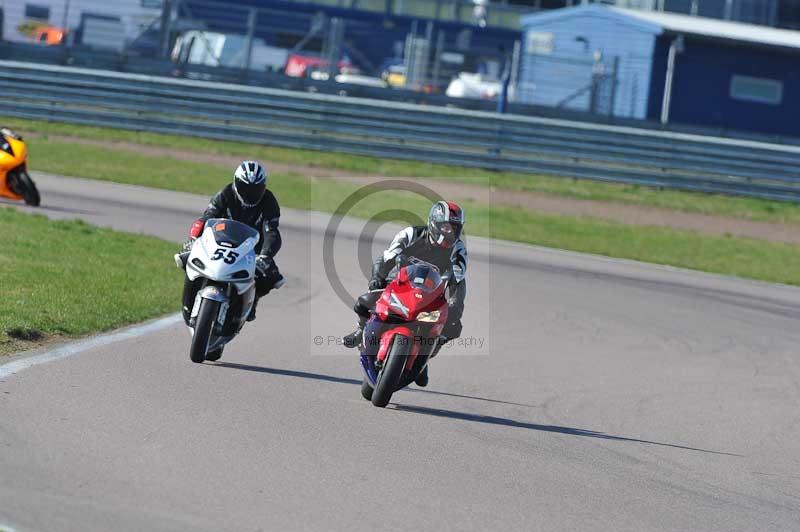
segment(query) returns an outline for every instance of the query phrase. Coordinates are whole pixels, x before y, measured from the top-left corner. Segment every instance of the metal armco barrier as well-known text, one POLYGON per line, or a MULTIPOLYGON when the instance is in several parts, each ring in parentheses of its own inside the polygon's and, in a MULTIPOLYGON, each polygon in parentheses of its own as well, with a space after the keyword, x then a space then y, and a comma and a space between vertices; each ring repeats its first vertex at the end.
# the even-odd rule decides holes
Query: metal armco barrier
POLYGON ((206 82, 7 61, 0 61, 0 116, 42 119, 280 146, 315 149, 513 171, 800 202, 800 146, 794 146, 545 118, 526 117, 471 111, 206 82))

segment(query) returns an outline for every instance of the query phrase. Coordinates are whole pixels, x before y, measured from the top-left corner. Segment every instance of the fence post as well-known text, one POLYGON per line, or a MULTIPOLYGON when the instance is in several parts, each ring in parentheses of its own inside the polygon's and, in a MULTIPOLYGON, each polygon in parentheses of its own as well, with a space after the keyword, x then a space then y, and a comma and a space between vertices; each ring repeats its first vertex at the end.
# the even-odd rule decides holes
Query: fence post
POLYGON ((179 0, 163 0, 161 16, 160 39, 160 54, 162 59, 168 59, 170 54, 169 45, 170 47, 171 28, 171 24, 173 12, 173 7, 177 8, 179 0), (172 5, 174 1, 176 5, 172 5))
POLYGON ((445 35, 443 30, 438 30, 436 45, 434 55, 434 62, 432 76, 434 90, 438 91, 439 87, 439 83, 441 63, 441 56, 444 50, 444 41, 445 35))
POLYGON ((602 62, 602 53, 598 49, 594 54, 594 62, 592 68, 590 94, 589 111, 593 114, 598 113, 598 98, 601 84, 604 77, 604 66, 602 62))
POLYGON ((510 77, 510 88, 514 88, 514 93, 512 101, 518 101, 519 96, 517 86, 518 86, 521 57, 521 46, 522 44, 520 40, 516 40, 513 47, 510 77))
POLYGON ((257 9, 253 7, 249 9, 247 26, 246 45, 246 52, 243 64, 243 70, 248 71, 250 67, 252 58, 252 53, 254 36, 257 18, 257 9))
POLYGON ((619 83, 619 66, 620 60, 619 56, 615 56, 614 58, 612 70, 612 82, 610 98, 609 105, 609 109, 608 116, 615 117, 615 109, 616 99, 619 83))
POLYGON ((344 20, 338 17, 330 18, 330 23, 328 26, 328 31, 323 45, 322 56, 329 81, 334 81, 338 70, 338 64, 340 59, 344 34, 344 20))
POLYGON ((68 27, 69 14, 70 6, 70 0, 65 0, 62 19, 62 30, 67 33, 68 27))
POLYGON ((512 61, 509 60, 509 57, 505 57, 503 72, 501 78, 501 89, 498 98, 496 112, 502 114, 506 112, 508 100, 508 92, 511 79, 511 68, 512 61))

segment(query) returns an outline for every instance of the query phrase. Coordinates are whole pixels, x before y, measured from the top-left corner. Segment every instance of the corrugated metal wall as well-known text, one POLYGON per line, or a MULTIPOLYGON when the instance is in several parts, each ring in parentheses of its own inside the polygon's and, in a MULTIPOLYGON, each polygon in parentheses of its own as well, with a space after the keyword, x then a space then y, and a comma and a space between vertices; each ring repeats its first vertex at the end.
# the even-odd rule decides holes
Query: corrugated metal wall
MULTIPOLYGON (((613 115, 619 117, 646 118, 655 38, 652 33, 636 26, 623 23, 617 18, 605 18, 596 12, 574 14, 560 19, 526 23, 525 28, 519 90, 521 102, 549 106, 555 106, 590 83, 595 52, 600 52, 605 69, 610 69, 616 56, 620 58, 613 115), (549 50, 545 42, 552 35, 552 45, 549 50)), ((587 110, 588 93, 579 98, 572 99, 566 109, 587 110)))

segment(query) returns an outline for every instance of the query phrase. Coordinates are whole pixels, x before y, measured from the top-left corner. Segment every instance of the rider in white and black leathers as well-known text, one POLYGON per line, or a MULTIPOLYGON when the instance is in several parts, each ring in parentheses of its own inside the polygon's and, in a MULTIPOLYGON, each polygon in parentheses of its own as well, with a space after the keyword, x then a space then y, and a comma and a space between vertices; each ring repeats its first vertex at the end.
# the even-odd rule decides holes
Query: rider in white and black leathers
MULTIPOLYGON (((207 220, 213 218, 228 218, 250 226, 260 232, 261 237, 256 249, 256 299, 247 321, 255 320, 255 310, 258 299, 270 291, 283 285, 284 280, 273 259, 281 248, 282 242, 279 227, 280 210, 276 197, 266 188, 267 180, 267 172, 258 161, 243 161, 236 169, 233 182, 225 186, 212 198, 202 216, 193 224, 189 239, 184 246, 184 251, 187 255, 195 239, 199 237, 207 220)), ((194 300, 194 288, 188 280, 184 290, 184 318, 188 323, 188 315, 194 300)))
MULTIPOLYGON (((466 280, 467 252, 465 244, 460 238, 464 220, 463 210, 455 202, 440 201, 434 204, 430 212, 427 226, 408 227, 399 232, 385 251, 374 262, 368 292, 359 297, 353 309, 359 317, 358 329, 342 338, 346 347, 356 347, 361 342, 364 327, 375 305, 395 268, 398 256, 423 260, 437 266, 441 273, 450 275, 448 321, 441 335, 448 341, 459 337, 462 329, 461 319, 463 312, 466 293, 466 280)), ((426 370, 416 381, 418 385, 425 386, 428 379, 426 370)))

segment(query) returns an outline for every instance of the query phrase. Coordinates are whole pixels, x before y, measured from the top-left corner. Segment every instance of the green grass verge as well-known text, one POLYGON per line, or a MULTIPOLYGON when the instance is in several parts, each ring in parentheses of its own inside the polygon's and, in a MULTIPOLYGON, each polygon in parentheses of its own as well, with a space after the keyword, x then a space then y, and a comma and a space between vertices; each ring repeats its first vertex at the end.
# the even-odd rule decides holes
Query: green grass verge
MULTIPOLYGON (((653 227, 632 226, 586 218, 543 215, 520 209, 492 207, 484 204, 466 203, 469 234, 657 263, 769 281, 800 285, 800 246, 773 243, 743 238, 706 236, 690 232, 653 227)), ((39 140, 32 147, 32 151, 50 155, 39 160, 41 170, 64 174, 211 195, 227 180, 231 170, 226 167, 132 154, 125 151, 39 140)), ((334 212, 344 199, 360 187, 356 185, 321 179, 310 180, 303 176, 287 174, 272 176, 271 187, 283 206, 327 212, 334 212)), ((430 206, 426 200, 415 195, 394 192, 372 195, 369 201, 357 204, 349 215, 370 218, 400 206, 424 216, 430 206)))
MULTIPOLYGON (((95 140, 121 141, 227 155, 258 158, 270 162, 339 169, 364 174, 441 179, 521 191, 539 192, 557 196, 670 209, 681 211, 762 221, 800 224, 800 205, 763 200, 657 189, 630 185, 619 185, 519 173, 493 172, 479 169, 306 150, 292 149, 211 140, 50 122, 14 119, 7 119, 2 122, 24 134, 30 132, 42 135, 66 135, 95 140)), ((35 149, 31 168, 42 169, 50 166, 49 162, 61 155, 50 155, 45 149, 35 149)), ((46 141, 38 139, 35 144, 46 141)))
POLYGON ((151 237, 117 232, 92 226, 79 221, 53 221, 41 216, 25 214, 4 207, 0 212, 0 224, 3 228, 3 244, 0 248, 0 274, 3 296, 0 300, 0 355, 27 348, 54 336, 73 337, 137 322, 179 309, 182 284, 171 255, 175 252, 175 244, 151 237))
MULTIPOLYGON (((627 225, 595 219, 564 216, 543 215, 523 209, 501 208, 468 202, 463 204, 468 218, 466 230, 469 235, 484 236, 556 248, 681 267, 713 273, 718 273, 773 282, 800 285, 800 246, 735 237, 713 237, 690 232, 657 227, 627 225)), ((404 193, 381 193, 370 197, 369 201, 357 204, 349 214, 364 218, 385 218, 380 213, 396 209, 400 204, 405 209, 425 215, 430 206, 427 200, 415 195, 404 193)), ((356 187, 328 181, 315 183, 311 197, 311 207, 315 210, 332 213, 356 187)))

